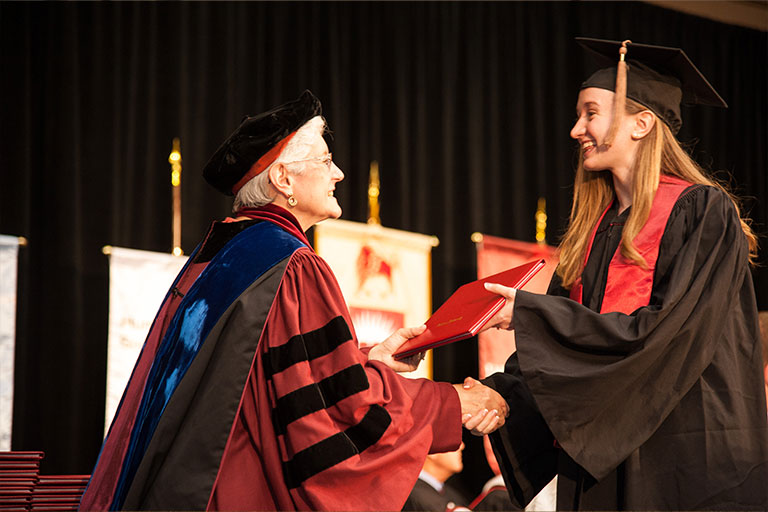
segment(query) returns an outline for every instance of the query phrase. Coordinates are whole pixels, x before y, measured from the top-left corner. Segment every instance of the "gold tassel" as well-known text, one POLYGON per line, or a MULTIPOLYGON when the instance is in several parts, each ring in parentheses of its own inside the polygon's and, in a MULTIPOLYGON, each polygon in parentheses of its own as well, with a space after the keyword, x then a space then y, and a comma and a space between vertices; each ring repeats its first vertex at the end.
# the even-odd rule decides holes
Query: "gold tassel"
POLYGON ((615 90, 615 96, 613 108, 613 118, 608 133, 603 141, 603 145, 610 147, 612 144, 619 129, 624 114, 626 102, 627 76, 627 65, 625 59, 627 52, 627 44, 632 42, 629 40, 623 41, 619 51, 620 57, 617 67, 615 90))

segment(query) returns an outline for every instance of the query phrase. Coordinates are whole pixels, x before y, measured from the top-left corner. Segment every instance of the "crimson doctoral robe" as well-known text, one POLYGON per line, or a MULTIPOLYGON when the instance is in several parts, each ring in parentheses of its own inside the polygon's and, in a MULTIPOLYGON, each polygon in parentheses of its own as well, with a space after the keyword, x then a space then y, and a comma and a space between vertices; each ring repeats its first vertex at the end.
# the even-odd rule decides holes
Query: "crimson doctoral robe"
POLYGON ((428 452, 456 450, 461 442, 460 406, 457 394, 450 384, 401 377, 381 363, 368 361, 358 347, 346 304, 329 266, 311 250, 294 217, 279 207, 267 206, 257 221, 215 223, 174 283, 155 320, 106 439, 81 504, 82 510, 215 510, 395 510, 404 504, 428 452))

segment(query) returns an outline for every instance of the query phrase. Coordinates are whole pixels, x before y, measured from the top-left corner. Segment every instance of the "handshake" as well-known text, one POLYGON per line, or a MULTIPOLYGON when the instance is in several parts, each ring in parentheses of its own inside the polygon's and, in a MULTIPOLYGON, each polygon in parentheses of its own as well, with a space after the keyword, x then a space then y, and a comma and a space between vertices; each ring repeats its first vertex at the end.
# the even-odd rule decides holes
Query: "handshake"
MULTIPOLYGON (((462 425, 476 435, 486 435, 501 427, 509 413, 508 405, 499 393, 468 376, 462 384, 454 384, 461 403, 462 425)), ((385 340, 372 348, 368 355, 369 360, 376 360, 382 362, 397 372, 410 372, 417 368, 424 355, 423 353, 400 360, 395 360, 392 355, 405 341, 424 332, 427 327, 423 325, 415 328, 403 328, 399 329, 385 340)), ((487 325, 498 325, 502 323, 504 311, 500 311, 487 325)), ((507 318, 505 327, 510 324, 511 320, 507 318)))
POLYGON ((461 403, 462 424, 475 435, 486 435, 501 427, 509 413, 509 408, 506 402, 499 393, 471 377, 467 377, 462 384, 453 384, 457 392, 461 403))

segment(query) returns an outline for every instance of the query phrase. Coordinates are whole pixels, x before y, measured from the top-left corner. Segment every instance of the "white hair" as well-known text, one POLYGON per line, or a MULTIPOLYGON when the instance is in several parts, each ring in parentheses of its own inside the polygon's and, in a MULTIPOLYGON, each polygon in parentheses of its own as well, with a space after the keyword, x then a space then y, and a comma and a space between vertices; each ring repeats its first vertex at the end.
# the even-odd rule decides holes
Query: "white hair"
MULTIPOLYGON (((326 129, 326 120, 321 116, 315 116, 300 127, 292 138, 286 145, 276 160, 265 170, 247 182, 236 194, 233 205, 233 213, 243 207, 259 207, 273 202, 276 196, 276 191, 269 181, 269 171, 271 167, 279 163, 286 164, 308 158, 312 149, 318 138, 322 137, 326 129)), ((297 166, 289 170, 294 174, 300 175, 303 171, 304 166, 297 166)))

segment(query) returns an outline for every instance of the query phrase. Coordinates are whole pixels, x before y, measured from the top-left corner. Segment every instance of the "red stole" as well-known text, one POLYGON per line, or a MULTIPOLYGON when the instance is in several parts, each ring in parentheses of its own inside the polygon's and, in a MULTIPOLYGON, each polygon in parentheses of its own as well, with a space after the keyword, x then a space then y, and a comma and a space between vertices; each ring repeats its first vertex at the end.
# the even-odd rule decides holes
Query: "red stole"
MULTIPOLYGON (((606 287, 601 307, 600 313, 619 312, 630 314, 638 308, 648 305, 650 300, 656 263, 658 256, 660 243, 671 211, 681 194, 692 184, 677 177, 662 175, 651 208, 648 219, 634 240, 635 245, 647 264, 646 270, 624 257, 619 246, 609 264, 606 287)), ((570 291, 570 298, 582 303, 582 283, 580 277, 570 291)), ((592 233, 584 263, 586 266, 599 225, 610 207, 610 204, 598 221, 592 233)))

